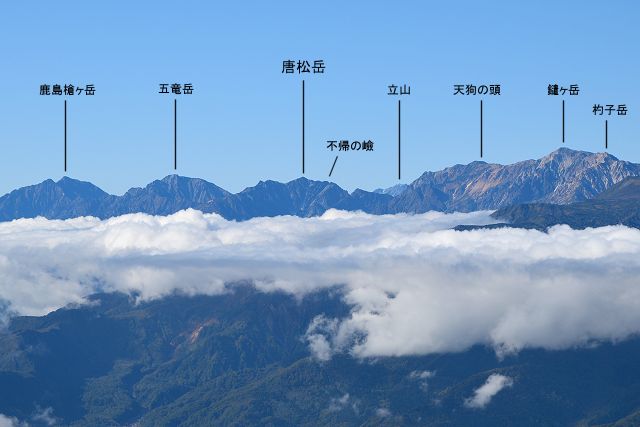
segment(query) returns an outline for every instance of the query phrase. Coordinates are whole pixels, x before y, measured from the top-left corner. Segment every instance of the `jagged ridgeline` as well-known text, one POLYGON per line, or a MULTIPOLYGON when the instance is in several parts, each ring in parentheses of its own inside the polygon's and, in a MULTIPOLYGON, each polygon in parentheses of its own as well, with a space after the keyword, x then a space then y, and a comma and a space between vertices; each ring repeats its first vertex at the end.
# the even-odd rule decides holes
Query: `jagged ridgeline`
POLYGON ((618 224, 636 228, 640 228, 640 177, 629 177, 596 195, 591 199, 567 204, 535 203, 528 203, 510 206, 499 209, 491 215, 496 219, 506 221, 502 224, 494 224, 487 227, 492 228, 504 226, 544 230, 553 225, 566 224, 575 229, 583 229, 589 227, 599 227, 618 224))
POLYGON ((57 182, 47 180, 39 184, 18 189, 0 198, 0 221, 41 216, 52 219, 63 219, 81 216, 94 216, 103 218, 139 212, 157 215, 167 215, 189 207, 208 213, 217 213, 228 219, 243 220, 261 216, 293 215, 304 217, 320 215, 328 209, 359 210, 374 214, 397 213, 420 213, 432 210, 469 212, 474 210, 497 209, 524 203, 540 203, 567 204, 586 200, 631 176, 640 176, 640 165, 618 159, 608 153, 592 153, 561 148, 538 160, 528 160, 509 165, 474 162, 467 165, 457 165, 435 172, 426 172, 412 183, 371 192, 358 189, 350 193, 333 183, 300 178, 286 183, 263 181, 236 194, 231 193, 205 180, 172 175, 153 182, 142 188, 132 188, 121 196, 110 195, 91 183, 74 180, 66 177, 57 182))

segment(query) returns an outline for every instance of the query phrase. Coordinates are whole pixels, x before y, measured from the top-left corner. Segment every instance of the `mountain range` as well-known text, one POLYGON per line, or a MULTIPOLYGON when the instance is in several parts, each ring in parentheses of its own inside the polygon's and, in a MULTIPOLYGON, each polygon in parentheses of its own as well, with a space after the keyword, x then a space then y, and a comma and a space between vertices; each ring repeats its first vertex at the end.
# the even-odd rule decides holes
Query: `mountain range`
MULTIPOLYGON (((0 327, 0 424, 15 418, 14 426, 148 426, 256 425, 265 426, 494 426, 498 425, 627 427, 640 425, 640 339, 637 335, 618 342, 594 342, 584 347, 550 351, 531 347, 499 358, 490 347, 479 345, 454 353, 360 359, 344 352, 322 362, 313 358, 304 337, 317 315, 333 319, 348 317, 354 309, 340 287, 319 290, 301 297, 281 292, 259 292, 249 283, 229 283, 222 294, 189 296, 178 293, 154 300, 140 301, 136 294, 103 293, 87 296, 87 304, 71 305, 42 316, 6 316, 0 295, 0 319, 11 318, 0 327), (492 396, 490 404, 480 409, 467 407, 466 401, 494 374, 512 380, 509 390, 492 396)), ((66 218, 88 215, 104 218, 135 212, 165 215, 190 207, 236 220, 278 215, 315 216, 331 208, 366 211, 375 214, 403 212, 496 210, 492 215, 503 223, 491 225, 543 229, 556 224, 568 224, 575 228, 622 224, 640 228, 640 166, 605 154, 560 149, 542 158, 506 165, 477 162, 425 173, 411 183, 378 190, 348 192, 333 183, 300 178, 287 183, 265 181, 234 194, 204 180, 173 175, 115 197, 90 183, 65 178, 18 189, 0 198, 0 221, 31 217, 66 218)))
POLYGON ((550 351, 531 349, 500 359, 489 348, 479 345, 464 352, 361 360, 344 354, 322 363, 311 358, 302 337, 314 315, 345 316, 350 308, 336 290, 317 292, 299 300, 289 294, 259 292, 244 284, 229 286, 229 292, 215 296, 173 296, 137 304, 129 294, 99 294, 91 297, 92 304, 64 308, 41 317, 14 317, 7 330, 0 330, 0 412, 29 422, 33 425, 96 426, 413 426, 594 426, 624 427, 637 425, 640 418, 640 339, 634 338, 616 344, 602 343, 597 347, 550 351), (513 378, 514 384, 508 391, 495 395, 488 406, 482 409, 465 408, 465 399, 493 373, 513 378))
POLYGON ((504 226, 544 230, 554 225, 565 224, 575 229, 583 229, 589 227, 598 227, 618 224, 636 228, 640 228, 640 177, 629 177, 587 200, 564 205, 545 203, 529 203, 510 206, 498 209, 491 215, 495 218, 506 221, 506 223, 493 224, 487 227, 494 228, 504 226))
POLYGON ((92 216, 103 218, 138 212, 159 215, 171 214, 183 209, 192 208, 208 213, 217 213, 228 219, 243 220, 261 216, 293 215, 303 217, 319 215, 332 208, 376 214, 399 213, 420 213, 432 210, 448 212, 457 211, 494 210, 525 203, 569 204, 590 199, 628 177, 640 176, 640 165, 618 159, 607 153, 592 153, 561 148, 538 160, 528 160, 508 165, 493 164, 476 161, 466 165, 457 165, 435 172, 426 172, 413 182, 371 192, 359 189, 350 193, 334 183, 299 178, 289 182, 263 181, 238 193, 233 194, 205 180, 172 175, 152 182, 143 188, 132 188, 121 196, 110 195, 93 184, 65 177, 58 181, 48 180, 38 184, 17 189, 0 198, 0 221, 41 216, 52 219, 63 219, 81 216, 92 216))

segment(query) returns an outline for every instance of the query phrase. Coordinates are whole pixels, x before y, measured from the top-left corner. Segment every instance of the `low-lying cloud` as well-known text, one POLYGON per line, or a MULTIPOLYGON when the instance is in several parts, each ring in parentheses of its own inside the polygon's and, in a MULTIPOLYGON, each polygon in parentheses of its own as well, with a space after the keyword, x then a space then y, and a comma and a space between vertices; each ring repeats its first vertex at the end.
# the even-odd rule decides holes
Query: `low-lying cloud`
POLYGON ((20 422, 17 418, 13 417, 10 417, 3 414, 0 414, 0 427, 28 427, 28 424, 20 422))
MULTIPOLYGON (((53 409, 49 407, 43 409, 38 407, 34 413, 32 414, 30 419, 38 426, 53 426, 58 423, 58 419, 53 414, 53 409)), ((27 421, 21 420, 16 417, 7 415, 0 413, 0 427, 29 427, 32 425, 27 421)))
POLYGON ((426 392, 428 389, 428 379, 432 378, 436 372, 424 370, 426 371, 412 371, 409 375, 409 379, 417 382, 422 390, 426 392))
POLYGON ((350 397, 349 393, 346 393, 340 397, 331 399, 328 409, 329 412, 337 412, 342 410, 346 408, 351 400, 350 397))
POLYGON ((135 293, 142 300, 162 297, 177 291, 192 295, 224 293, 226 283, 250 280, 263 292, 279 290, 299 295, 341 284, 345 301, 354 308, 348 318, 332 319, 319 315, 306 333, 312 353, 322 361, 337 353, 346 351, 358 357, 415 355, 464 350, 477 343, 493 346, 500 355, 531 347, 559 349, 590 344, 599 340, 618 341, 640 332, 640 230, 619 226, 580 230, 558 225, 545 234, 534 230, 506 229, 455 231, 449 228, 459 224, 484 224, 493 222, 486 211, 468 214, 372 215, 332 210, 317 218, 282 217, 253 219, 245 222, 227 221, 217 215, 188 210, 166 217, 133 214, 102 221, 91 217, 55 222, 41 218, 0 223, 0 305, 5 313, 40 315, 70 303, 82 303, 87 295, 98 291, 135 293))
POLYGON ((466 407, 474 409, 484 409, 495 395, 505 388, 511 387, 513 384, 513 380, 509 377, 499 374, 492 374, 487 379, 485 383, 474 391, 472 396, 466 399, 464 403, 466 407))

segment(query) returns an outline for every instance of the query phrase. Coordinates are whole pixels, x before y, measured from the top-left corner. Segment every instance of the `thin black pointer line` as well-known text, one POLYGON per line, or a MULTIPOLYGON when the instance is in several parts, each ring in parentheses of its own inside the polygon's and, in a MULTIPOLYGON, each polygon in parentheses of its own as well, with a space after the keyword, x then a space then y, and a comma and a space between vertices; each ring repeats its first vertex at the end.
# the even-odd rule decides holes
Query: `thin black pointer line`
POLYGON ((482 159, 483 155, 483 102, 484 101, 480 100, 480 156, 482 159))
POLYGON ((305 82, 306 81, 302 80, 302 174, 306 173, 305 172, 305 82))
POLYGON ((562 141, 564 144, 565 140, 565 100, 563 100, 562 103, 562 141))
POLYGON ((67 172, 67 100, 65 100, 64 103, 64 171, 67 172))
POLYGON ((177 99, 174 99, 174 170, 177 170, 177 99))
POLYGON ((329 173, 329 176, 330 178, 335 167, 337 160, 338 160, 338 156, 336 156, 334 160, 333 164, 329 173))
POLYGON ((399 99, 398 101, 398 180, 402 179, 401 178, 401 103, 399 99))

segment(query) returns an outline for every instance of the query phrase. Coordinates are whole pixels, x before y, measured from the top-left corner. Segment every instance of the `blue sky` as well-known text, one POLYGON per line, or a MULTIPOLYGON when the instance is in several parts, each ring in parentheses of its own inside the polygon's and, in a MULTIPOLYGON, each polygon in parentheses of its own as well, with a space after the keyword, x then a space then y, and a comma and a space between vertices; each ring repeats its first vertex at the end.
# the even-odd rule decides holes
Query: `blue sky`
POLYGON ((93 182, 107 191, 118 194, 173 172, 172 97, 158 94, 158 83, 189 82, 196 88, 193 95, 179 97, 179 149, 177 174, 204 178, 234 192, 266 179, 285 181, 300 177, 300 77, 281 74, 283 59, 324 59, 326 74, 306 76, 306 177, 333 181, 348 189, 386 187, 396 184, 396 98, 387 95, 387 84, 410 83, 412 95, 403 99, 402 182, 410 182, 423 172, 479 159, 479 97, 453 97, 454 83, 501 83, 501 97, 484 97, 484 161, 504 163, 540 157, 561 146, 561 100, 545 94, 548 83, 580 84, 581 95, 567 98, 566 147, 595 151, 604 151, 604 119, 591 114, 592 104, 628 104, 629 115, 609 119, 609 153, 640 163, 637 78, 640 5, 633 1, 439 2, 288 2, 65 2, 6 2, 0 13, 3 97, 0 107, 0 192, 63 175, 63 98, 39 96, 40 83, 96 84, 95 97, 68 97, 68 176, 93 182), (335 155, 326 149, 327 139, 374 140, 374 153, 342 153, 331 178, 327 177, 335 155))

